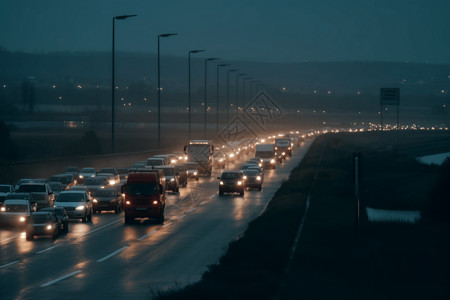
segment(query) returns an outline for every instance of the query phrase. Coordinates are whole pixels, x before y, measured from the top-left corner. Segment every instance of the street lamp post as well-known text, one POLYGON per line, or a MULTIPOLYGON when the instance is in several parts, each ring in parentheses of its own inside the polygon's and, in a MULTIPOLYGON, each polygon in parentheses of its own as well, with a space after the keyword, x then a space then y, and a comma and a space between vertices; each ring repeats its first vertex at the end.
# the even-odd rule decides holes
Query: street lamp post
POLYGON ((230 108, 229 99, 229 73, 232 72, 240 71, 237 69, 232 69, 227 71, 227 98, 226 102, 227 106, 227 110, 226 114, 227 118, 226 117, 227 121, 227 125, 229 122, 229 106, 230 108))
POLYGON ((242 107, 246 106, 245 105, 246 100, 245 97, 246 99, 245 94, 245 81, 248 80, 253 79, 250 77, 245 77, 247 78, 243 78, 243 86, 242 101, 243 99, 242 107))
POLYGON ((206 50, 190 50, 188 53, 188 98, 188 126, 189 128, 188 133, 189 141, 191 138, 191 53, 197 53, 205 51, 206 50))
POLYGON ((238 94, 238 80, 240 76, 245 76, 248 74, 240 73, 242 74, 237 74, 236 79, 236 99, 237 113, 239 116, 239 109, 238 94))
POLYGON ((204 139, 206 139, 206 132, 207 114, 207 62, 210 61, 217 60, 220 58, 206 58, 205 61, 205 85, 204 89, 205 93, 204 98, 204 139))
POLYGON ((157 68, 158 76, 158 121, 158 148, 160 148, 161 144, 160 117, 161 108, 160 101, 160 93, 161 89, 160 84, 160 38, 163 37, 163 38, 173 36, 178 34, 176 33, 168 33, 166 34, 159 34, 158 37, 158 50, 157 48, 158 56, 158 64, 157 68))
POLYGON ((112 110, 111 131, 112 129, 111 136, 111 152, 114 153, 115 151, 115 97, 115 20, 121 20, 136 16, 138 15, 122 15, 120 16, 116 16, 112 18, 112 98, 111 100, 112 110))
POLYGON ((219 68, 221 67, 228 66, 231 64, 218 64, 217 67, 217 85, 216 102, 216 134, 218 134, 219 130, 219 68))

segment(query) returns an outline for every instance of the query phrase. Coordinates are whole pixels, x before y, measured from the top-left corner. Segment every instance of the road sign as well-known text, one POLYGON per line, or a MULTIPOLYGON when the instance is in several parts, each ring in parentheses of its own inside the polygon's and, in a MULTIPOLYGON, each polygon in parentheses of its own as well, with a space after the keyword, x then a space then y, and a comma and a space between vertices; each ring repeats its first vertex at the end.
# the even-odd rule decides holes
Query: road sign
POLYGON ((400 93, 400 89, 398 88, 381 88, 380 91, 380 104, 383 105, 399 105, 400 93))

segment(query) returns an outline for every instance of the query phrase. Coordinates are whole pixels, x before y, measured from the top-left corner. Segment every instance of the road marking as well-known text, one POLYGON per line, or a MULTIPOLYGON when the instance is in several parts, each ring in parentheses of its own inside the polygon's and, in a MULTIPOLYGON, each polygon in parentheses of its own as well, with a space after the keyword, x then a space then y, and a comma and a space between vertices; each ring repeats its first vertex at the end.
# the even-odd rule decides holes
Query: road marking
POLYGON ((215 197, 217 195, 215 194, 212 195, 208 198, 211 199, 215 197))
POLYGON ((55 283, 65 279, 73 276, 76 275, 81 272, 81 270, 77 270, 79 271, 76 271, 61 277, 54 280, 53 280, 41 285, 40 287, 46 287, 51 285, 55 283))
POLYGON ((4 265, 0 266, 0 269, 7 267, 14 264, 18 263, 20 261, 16 260, 18 261, 14 261, 4 265))
POLYGON ((188 214, 196 210, 198 207, 195 207, 190 210, 185 213, 188 214))
POLYGON ((168 223, 162 226, 163 228, 171 226, 173 223, 173 222, 169 223, 168 223))
POLYGON ((60 244, 58 244, 54 246, 48 248, 40 251, 36 253, 39 254, 46 252, 62 245, 64 244, 62 243, 60 244))
POLYGON ((142 240, 146 238, 154 233, 158 231, 159 230, 154 230, 149 233, 139 238, 138 240, 142 240))
POLYGON ((181 215, 175 219, 178 220, 184 218, 186 215, 187 214, 182 214, 184 215, 181 215))
POLYGON ((98 262, 102 262, 118 254, 128 248, 130 246, 127 246, 123 247, 108 255, 96 261, 98 262))
POLYGON ((97 231, 109 226, 114 224, 118 222, 123 220, 123 218, 121 218, 115 221, 110 223, 103 226, 90 231, 83 235, 81 236, 85 236, 97 231))
POLYGON ((4 240, 0 241, 0 243, 2 243, 15 238, 19 237, 21 235, 17 235, 12 237, 11 237, 4 240))

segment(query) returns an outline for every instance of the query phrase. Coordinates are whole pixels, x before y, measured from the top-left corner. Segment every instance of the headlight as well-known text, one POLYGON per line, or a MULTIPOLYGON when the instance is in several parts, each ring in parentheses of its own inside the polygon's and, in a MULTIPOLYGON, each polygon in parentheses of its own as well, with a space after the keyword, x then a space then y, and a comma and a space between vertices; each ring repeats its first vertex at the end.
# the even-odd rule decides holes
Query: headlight
POLYGON ((260 178, 262 177, 258 176, 255 178, 259 181, 262 179, 260 178))
POLYGON ((114 185, 116 183, 115 180, 110 180, 109 183, 110 185, 114 185))
POLYGON ((170 181, 173 182, 175 181, 175 178, 171 178, 170 181))
POLYGON ((262 163, 259 163, 258 166, 261 167, 262 167, 262 163))
POLYGON ((102 189, 106 188, 104 186, 100 186, 101 190, 102 189))
POLYGON ((274 159, 270 159, 272 160, 270 161, 272 164, 276 162, 275 161, 274 159))
POLYGON ((192 174, 196 175, 199 173, 195 172, 192 174))
POLYGON ((21 216, 19 219, 20 222, 24 222, 25 221, 25 217, 21 216))
POLYGON ((153 205, 158 205, 158 201, 156 200, 154 200, 153 203, 153 205))
POLYGON ((172 159, 171 162, 173 164, 175 164, 177 161, 178 160, 172 159))
POLYGON ((224 185, 224 182, 222 181, 220 181, 220 185, 224 185))
POLYGON ((127 205, 130 205, 131 203, 132 202, 128 200, 124 203, 127 205))
POLYGON ((79 178, 82 179, 85 177, 83 175, 79 175, 79 178))
POLYGON ((285 155, 285 152, 282 152, 282 155, 285 155))
POLYGON ((98 200, 94 198, 93 201, 95 203, 99 202, 98 201, 98 200))
POLYGON ((221 158, 220 157, 219 162, 223 162, 223 158, 221 158))
POLYGON ((237 183, 238 185, 242 185, 242 181, 238 181, 237 183))
POLYGON ((4 212, 5 210, 6 212, 6 208, 5 207, 1 207, 0 211, 4 212))
POLYGON ((243 179, 246 180, 247 178, 246 174, 245 176, 244 174, 243 179))
POLYGON ((234 156, 234 154, 232 153, 228 155, 230 156, 228 157, 233 158, 234 156))
POLYGON ((83 205, 76 207, 76 210, 84 210, 85 208, 85 206, 83 205))
POLYGON ((51 230, 53 228, 52 225, 47 225, 46 229, 49 230, 51 230))
POLYGON ((186 156, 183 158, 186 160, 188 160, 188 157, 186 156))

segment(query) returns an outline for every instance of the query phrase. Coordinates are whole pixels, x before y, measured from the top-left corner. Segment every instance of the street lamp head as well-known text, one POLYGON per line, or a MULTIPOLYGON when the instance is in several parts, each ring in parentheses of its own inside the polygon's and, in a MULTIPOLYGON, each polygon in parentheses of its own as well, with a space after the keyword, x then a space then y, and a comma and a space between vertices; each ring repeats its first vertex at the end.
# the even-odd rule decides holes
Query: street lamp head
POLYGON ((219 64, 218 67, 228 66, 231 64, 219 64))
POLYGON ((221 59, 219 58, 206 58, 205 61, 209 61, 221 59))
POLYGON ((242 73, 240 74, 236 75, 238 76, 246 76, 248 74, 242 73))
POLYGON ((232 69, 228 70, 228 72, 235 72, 240 70, 238 69, 232 69))
POLYGON ((178 34, 176 33, 168 33, 164 34, 160 34, 157 36, 162 37, 168 37, 173 36, 178 34))
POLYGON ((203 52, 206 50, 190 50, 189 53, 196 53, 203 52))
POLYGON ((120 16, 115 16, 114 19, 122 20, 125 19, 132 17, 138 16, 136 15, 122 15, 120 16))

